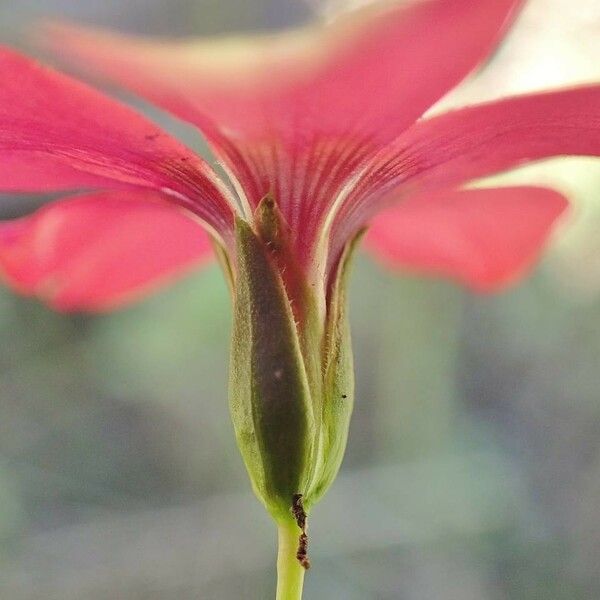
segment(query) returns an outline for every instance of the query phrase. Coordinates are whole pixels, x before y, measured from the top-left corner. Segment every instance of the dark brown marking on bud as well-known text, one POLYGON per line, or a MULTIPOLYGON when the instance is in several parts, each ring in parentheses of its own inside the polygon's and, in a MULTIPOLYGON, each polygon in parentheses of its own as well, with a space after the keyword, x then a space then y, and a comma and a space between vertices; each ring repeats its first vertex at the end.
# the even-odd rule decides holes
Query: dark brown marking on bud
POLYGON ((298 547, 296 557, 301 566, 307 571, 310 567, 310 562, 308 556, 308 537, 306 531, 307 516, 303 506, 302 494, 294 494, 292 500, 293 500, 291 510, 298 526, 301 530, 301 535, 299 536, 298 547))

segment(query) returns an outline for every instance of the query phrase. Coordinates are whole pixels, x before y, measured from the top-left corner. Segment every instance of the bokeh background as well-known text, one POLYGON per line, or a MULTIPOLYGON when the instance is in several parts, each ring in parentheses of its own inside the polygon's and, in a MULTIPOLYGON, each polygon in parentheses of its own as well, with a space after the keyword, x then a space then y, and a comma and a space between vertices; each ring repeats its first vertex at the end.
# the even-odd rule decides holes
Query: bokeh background
MULTIPOLYGON (((313 515, 311 552, 314 565, 307 578, 306 599, 375 600, 591 600, 600 594, 600 161, 557 160, 502 178, 554 185, 573 198, 573 214, 559 228, 542 264, 527 282, 499 296, 474 296, 450 283, 388 273, 361 256, 351 288, 358 391, 348 451, 339 479, 313 515)), ((234 442, 226 401, 229 301, 220 273, 212 267, 137 306, 106 316, 61 315, 0 289, 0 598, 9 600, 266 599, 273 598, 275 534, 269 520, 251 493, 234 442)), ((600 79, 600 5, 597 0, 531 0, 516 27, 482 73, 443 101, 444 107, 520 91, 600 79)), ((282 27, 310 19, 310 2, 291 0, 0 0, 0 40, 27 49, 25 27, 42 16, 65 17, 136 32, 187 36, 282 27)), ((197 133, 160 112, 132 100, 199 151, 205 150, 197 133)), ((36 208, 39 198, 1 196, 0 218, 14 217, 36 208)))

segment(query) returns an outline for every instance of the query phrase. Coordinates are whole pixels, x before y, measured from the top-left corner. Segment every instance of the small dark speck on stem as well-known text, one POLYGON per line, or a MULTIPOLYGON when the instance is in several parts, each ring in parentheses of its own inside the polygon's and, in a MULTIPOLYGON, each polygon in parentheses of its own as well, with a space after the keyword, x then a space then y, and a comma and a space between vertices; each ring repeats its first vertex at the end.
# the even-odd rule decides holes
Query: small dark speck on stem
POLYGON ((306 533, 306 526, 307 516, 303 506, 302 494, 294 494, 292 505, 292 513, 301 532, 298 543, 296 557, 301 566, 307 571, 310 567, 310 562, 308 558, 308 537, 306 533))

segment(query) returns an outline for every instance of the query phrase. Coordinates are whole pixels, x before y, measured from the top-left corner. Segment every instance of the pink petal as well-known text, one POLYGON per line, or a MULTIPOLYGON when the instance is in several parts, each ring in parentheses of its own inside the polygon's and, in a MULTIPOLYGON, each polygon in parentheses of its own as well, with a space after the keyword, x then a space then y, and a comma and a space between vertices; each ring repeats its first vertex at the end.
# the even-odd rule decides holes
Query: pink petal
POLYGON ((336 218, 333 235, 339 246, 348 235, 377 212, 386 206, 390 197, 458 186, 471 180, 491 175, 533 161, 554 156, 571 155, 600 156, 600 84, 567 90, 522 96, 462 109, 419 122, 381 151, 365 169, 365 173, 345 202, 336 218))
POLYGON ((404 158, 403 179, 409 182, 413 180, 421 185, 436 186, 460 183, 490 175, 536 160, 563 155, 600 156, 600 84, 570 89, 520 96, 458 110, 418 123, 396 141, 397 159, 404 158))
POLYGON ((240 183, 249 204, 254 207, 266 193, 273 192, 291 226, 307 248, 339 190, 366 157, 403 130, 468 73, 486 56, 499 38, 520 0, 419 0, 415 2, 382 5, 352 14, 328 27, 317 26, 277 36, 224 39, 202 42, 155 42, 69 26, 54 26, 46 30, 45 38, 55 50, 126 85, 183 118, 201 127, 240 183))
POLYGON ((164 191, 177 202, 191 209, 216 229, 226 232, 232 219, 231 210, 212 170, 188 149, 132 110, 78 82, 44 67, 6 48, 0 49, 0 191, 46 191, 63 189, 144 187, 164 191))
POLYGON ((494 291, 513 282, 522 275, 534 264, 549 236, 556 221, 568 207, 567 201, 558 193, 548 189, 532 187, 512 187, 513 188, 477 189, 458 191, 443 191, 411 197, 377 216, 373 221, 366 239, 366 247, 383 262, 391 267, 448 277, 462 282, 479 291, 494 291))
POLYGON ((6 283, 21 293, 39 297, 55 308, 67 311, 107 310, 123 305, 145 295, 202 264, 211 256, 211 242, 201 226, 155 192, 109 192, 73 197, 48 204, 28 217, 0 223, 0 274, 6 283))

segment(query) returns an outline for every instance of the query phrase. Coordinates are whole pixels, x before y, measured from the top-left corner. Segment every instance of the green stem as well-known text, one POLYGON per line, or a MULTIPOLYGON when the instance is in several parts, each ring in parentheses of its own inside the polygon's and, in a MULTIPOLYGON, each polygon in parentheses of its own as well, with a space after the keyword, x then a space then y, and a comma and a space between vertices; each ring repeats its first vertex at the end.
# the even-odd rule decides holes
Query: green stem
POLYGON ((305 569, 301 566, 296 557, 299 536, 301 532, 296 523, 290 520, 278 523, 278 546, 277 569, 277 591, 276 600, 301 600, 302 596, 305 569))

